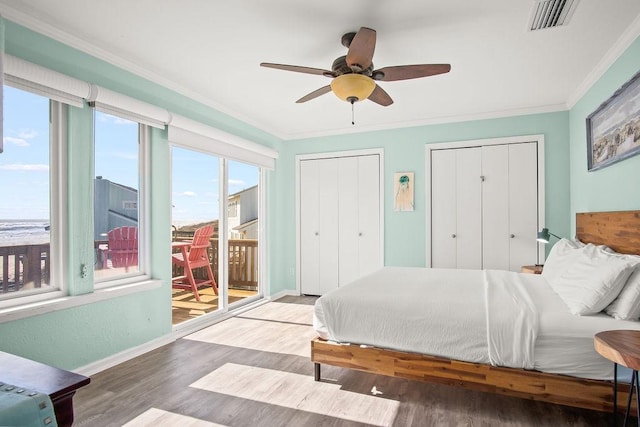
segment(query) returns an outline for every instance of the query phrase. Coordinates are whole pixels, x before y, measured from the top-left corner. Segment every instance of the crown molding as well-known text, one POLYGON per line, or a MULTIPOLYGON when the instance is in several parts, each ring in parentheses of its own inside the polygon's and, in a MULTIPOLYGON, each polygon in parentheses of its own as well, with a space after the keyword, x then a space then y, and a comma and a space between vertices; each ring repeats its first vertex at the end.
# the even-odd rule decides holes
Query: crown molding
POLYGON ((321 137, 363 133, 414 127, 481 120, 495 119, 518 116, 548 113, 568 110, 567 104, 552 104, 552 105, 529 107, 517 108, 481 113, 473 113, 451 116, 445 116, 409 121, 395 122, 383 125, 359 126, 355 129, 351 127, 337 128, 325 131, 315 131, 285 134, 284 141, 290 141, 321 137))
POLYGON ((567 101, 568 108, 571 109, 605 73, 613 64, 630 46, 640 35, 640 14, 618 39, 605 55, 592 70, 581 84, 577 88, 567 101))

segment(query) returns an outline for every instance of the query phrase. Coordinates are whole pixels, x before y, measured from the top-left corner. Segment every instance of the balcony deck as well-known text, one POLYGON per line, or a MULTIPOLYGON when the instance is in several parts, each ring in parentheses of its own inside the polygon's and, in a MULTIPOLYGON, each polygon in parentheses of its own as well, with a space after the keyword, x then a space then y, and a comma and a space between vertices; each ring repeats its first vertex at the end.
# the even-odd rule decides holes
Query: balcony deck
MULTIPOLYGON (((48 242, 41 244, 32 244, 0 246, 0 294, 45 287, 49 285, 50 279, 50 246, 48 242)), ((258 288, 258 241, 251 239, 235 239, 229 241, 228 281, 230 289, 244 290, 256 292, 258 288)), ((209 253, 214 276, 218 278, 218 239, 213 237, 209 253)), ((96 241, 94 246, 96 251, 96 271, 110 267, 108 260, 103 267, 103 258, 99 252, 103 252, 106 241, 96 241)), ((194 274, 199 278, 204 272, 196 270, 194 274)), ((180 239, 191 240, 185 236, 180 239)))

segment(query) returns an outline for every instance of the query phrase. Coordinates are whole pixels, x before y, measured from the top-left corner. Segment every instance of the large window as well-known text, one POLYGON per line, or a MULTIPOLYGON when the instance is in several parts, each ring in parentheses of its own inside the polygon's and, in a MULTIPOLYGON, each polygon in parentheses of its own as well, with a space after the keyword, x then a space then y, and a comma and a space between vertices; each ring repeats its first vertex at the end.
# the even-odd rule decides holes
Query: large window
POLYGON ((99 283, 118 278, 138 275, 140 271, 140 243, 142 236, 140 208, 140 154, 139 127, 138 123, 100 112, 95 110, 94 127, 94 236, 95 262, 95 280, 99 283))
POLYGON ((52 176, 49 121, 50 115, 50 99, 8 86, 4 86, 4 124, 3 151, 0 155, 0 226, 0 300, 57 289, 57 285, 52 279, 52 270, 55 264, 51 258, 56 254, 51 249, 52 222, 51 207, 52 203, 51 190, 52 176))

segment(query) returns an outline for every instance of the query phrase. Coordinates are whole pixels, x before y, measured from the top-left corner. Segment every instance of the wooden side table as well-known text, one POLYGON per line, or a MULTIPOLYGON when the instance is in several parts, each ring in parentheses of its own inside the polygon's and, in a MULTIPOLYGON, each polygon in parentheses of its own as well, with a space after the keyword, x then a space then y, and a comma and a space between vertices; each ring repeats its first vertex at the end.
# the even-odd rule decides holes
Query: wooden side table
POLYGON ((613 402, 613 425, 616 426, 617 398, 617 368, 618 364, 633 370, 631 382, 625 415, 624 423, 625 427, 630 410, 631 403, 635 384, 637 414, 638 418, 638 424, 640 427, 640 395, 638 371, 640 368, 640 331, 636 330, 611 330, 597 333, 594 338, 594 345, 597 352, 604 357, 614 362, 614 379, 613 402))
POLYGON ((57 422, 60 427, 72 426, 74 416, 72 399, 77 389, 90 383, 90 378, 81 375, 4 352, 0 352, 0 380, 13 385, 30 389, 46 394, 50 397, 53 405, 57 422))
POLYGON ((541 274, 543 270, 543 265, 527 265, 521 267, 521 273, 537 274, 541 274))

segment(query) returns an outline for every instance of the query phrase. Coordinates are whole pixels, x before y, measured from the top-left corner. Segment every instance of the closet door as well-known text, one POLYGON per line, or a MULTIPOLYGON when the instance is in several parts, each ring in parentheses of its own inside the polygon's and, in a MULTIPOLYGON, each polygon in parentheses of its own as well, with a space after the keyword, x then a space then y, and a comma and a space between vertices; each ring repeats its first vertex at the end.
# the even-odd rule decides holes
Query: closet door
POLYGON ((346 284, 381 267, 380 252, 380 168, 378 155, 368 155, 340 158, 338 162, 338 178, 340 185, 338 194, 339 214, 339 286, 346 284))
POLYGON ((339 206, 339 243, 338 250, 340 259, 339 266, 339 277, 338 286, 343 285, 358 277, 359 243, 358 245, 359 218, 358 211, 359 207, 358 194, 358 157, 343 157, 338 160, 338 179, 341 184, 337 202, 339 206))
POLYGON ((431 266, 435 268, 457 268, 457 249, 456 240, 457 226, 456 167, 456 150, 451 149, 447 150, 435 150, 431 152, 431 193, 432 197, 431 206, 431 266))
POLYGON ((454 268, 477 269, 482 268, 481 244, 482 240, 481 213, 481 152, 479 148, 465 148, 433 151, 431 168, 432 178, 432 267, 441 268, 454 268))
POLYGON ((523 265, 530 265, 537 262, 537 247, 536 240, 538 207, 537 202, 537 143, 521 143, 516 144, 489 146, 483 147, 482 169, 485 179, 483 185, 483 268, 519 271, 523 265))
POLYGON ((338 205, 336 202, 338 198, 338 163, 337 159, 323 159, 319 161, 319 175, 320 183, 318 191, 319 196, 319 283, 320 295, 338 287, 338 276, 339 254, 337 250, 339 242, 338 239, 338 205))
POLYGON ((300 161, 300 168, 300 272, 301 290, 302 294, 318 295, 320 291, 319 277, 320 273, 319 254, 320 249, 319 240, 319 194, 318 190, 319 186, 319 162, 315 161, 300 161))
POLYGON ((300 258, 301 267, 300 277, 302 294, 321 295, 338 286, 338 163, 337 159, 321 159, 317 160, 301 161, 300 166, 300 258))
POLYGON ((538 214, 537 161, 537 143, 529 143, 513 144, 509 145, 509 213, 510 233, 513 237, 510 241, 510 253, 509 270, 514 271, 519 271, 523 265, 531 265, 537 263, 537 243, 535 237, 537 232, 538 214))
POLYGON ((457 209, 456 213, 457 229, 455 239, 457 243, 456 248, 457 268, 464 269, 482 269, 482 218, 481 214, 482 200, 481 155, 481 148, 466 148, 456 150, 456 187, 457 209))
POLYGON ((482 213, 483 220, 482 269, 496 269, 509 270, 510 263, 509 258, 510 247, 509 202, 509 145, 495 145, 482 147, 482 165, 483 185, 482 192, 483 196, 482 213))
POLYGON ((380 213, 381 204, 380 195, 380 155, 370 155, 358 157, 358 252, 358 278, 368 274, 382 267, 383 262, 381 258, 380 213))

